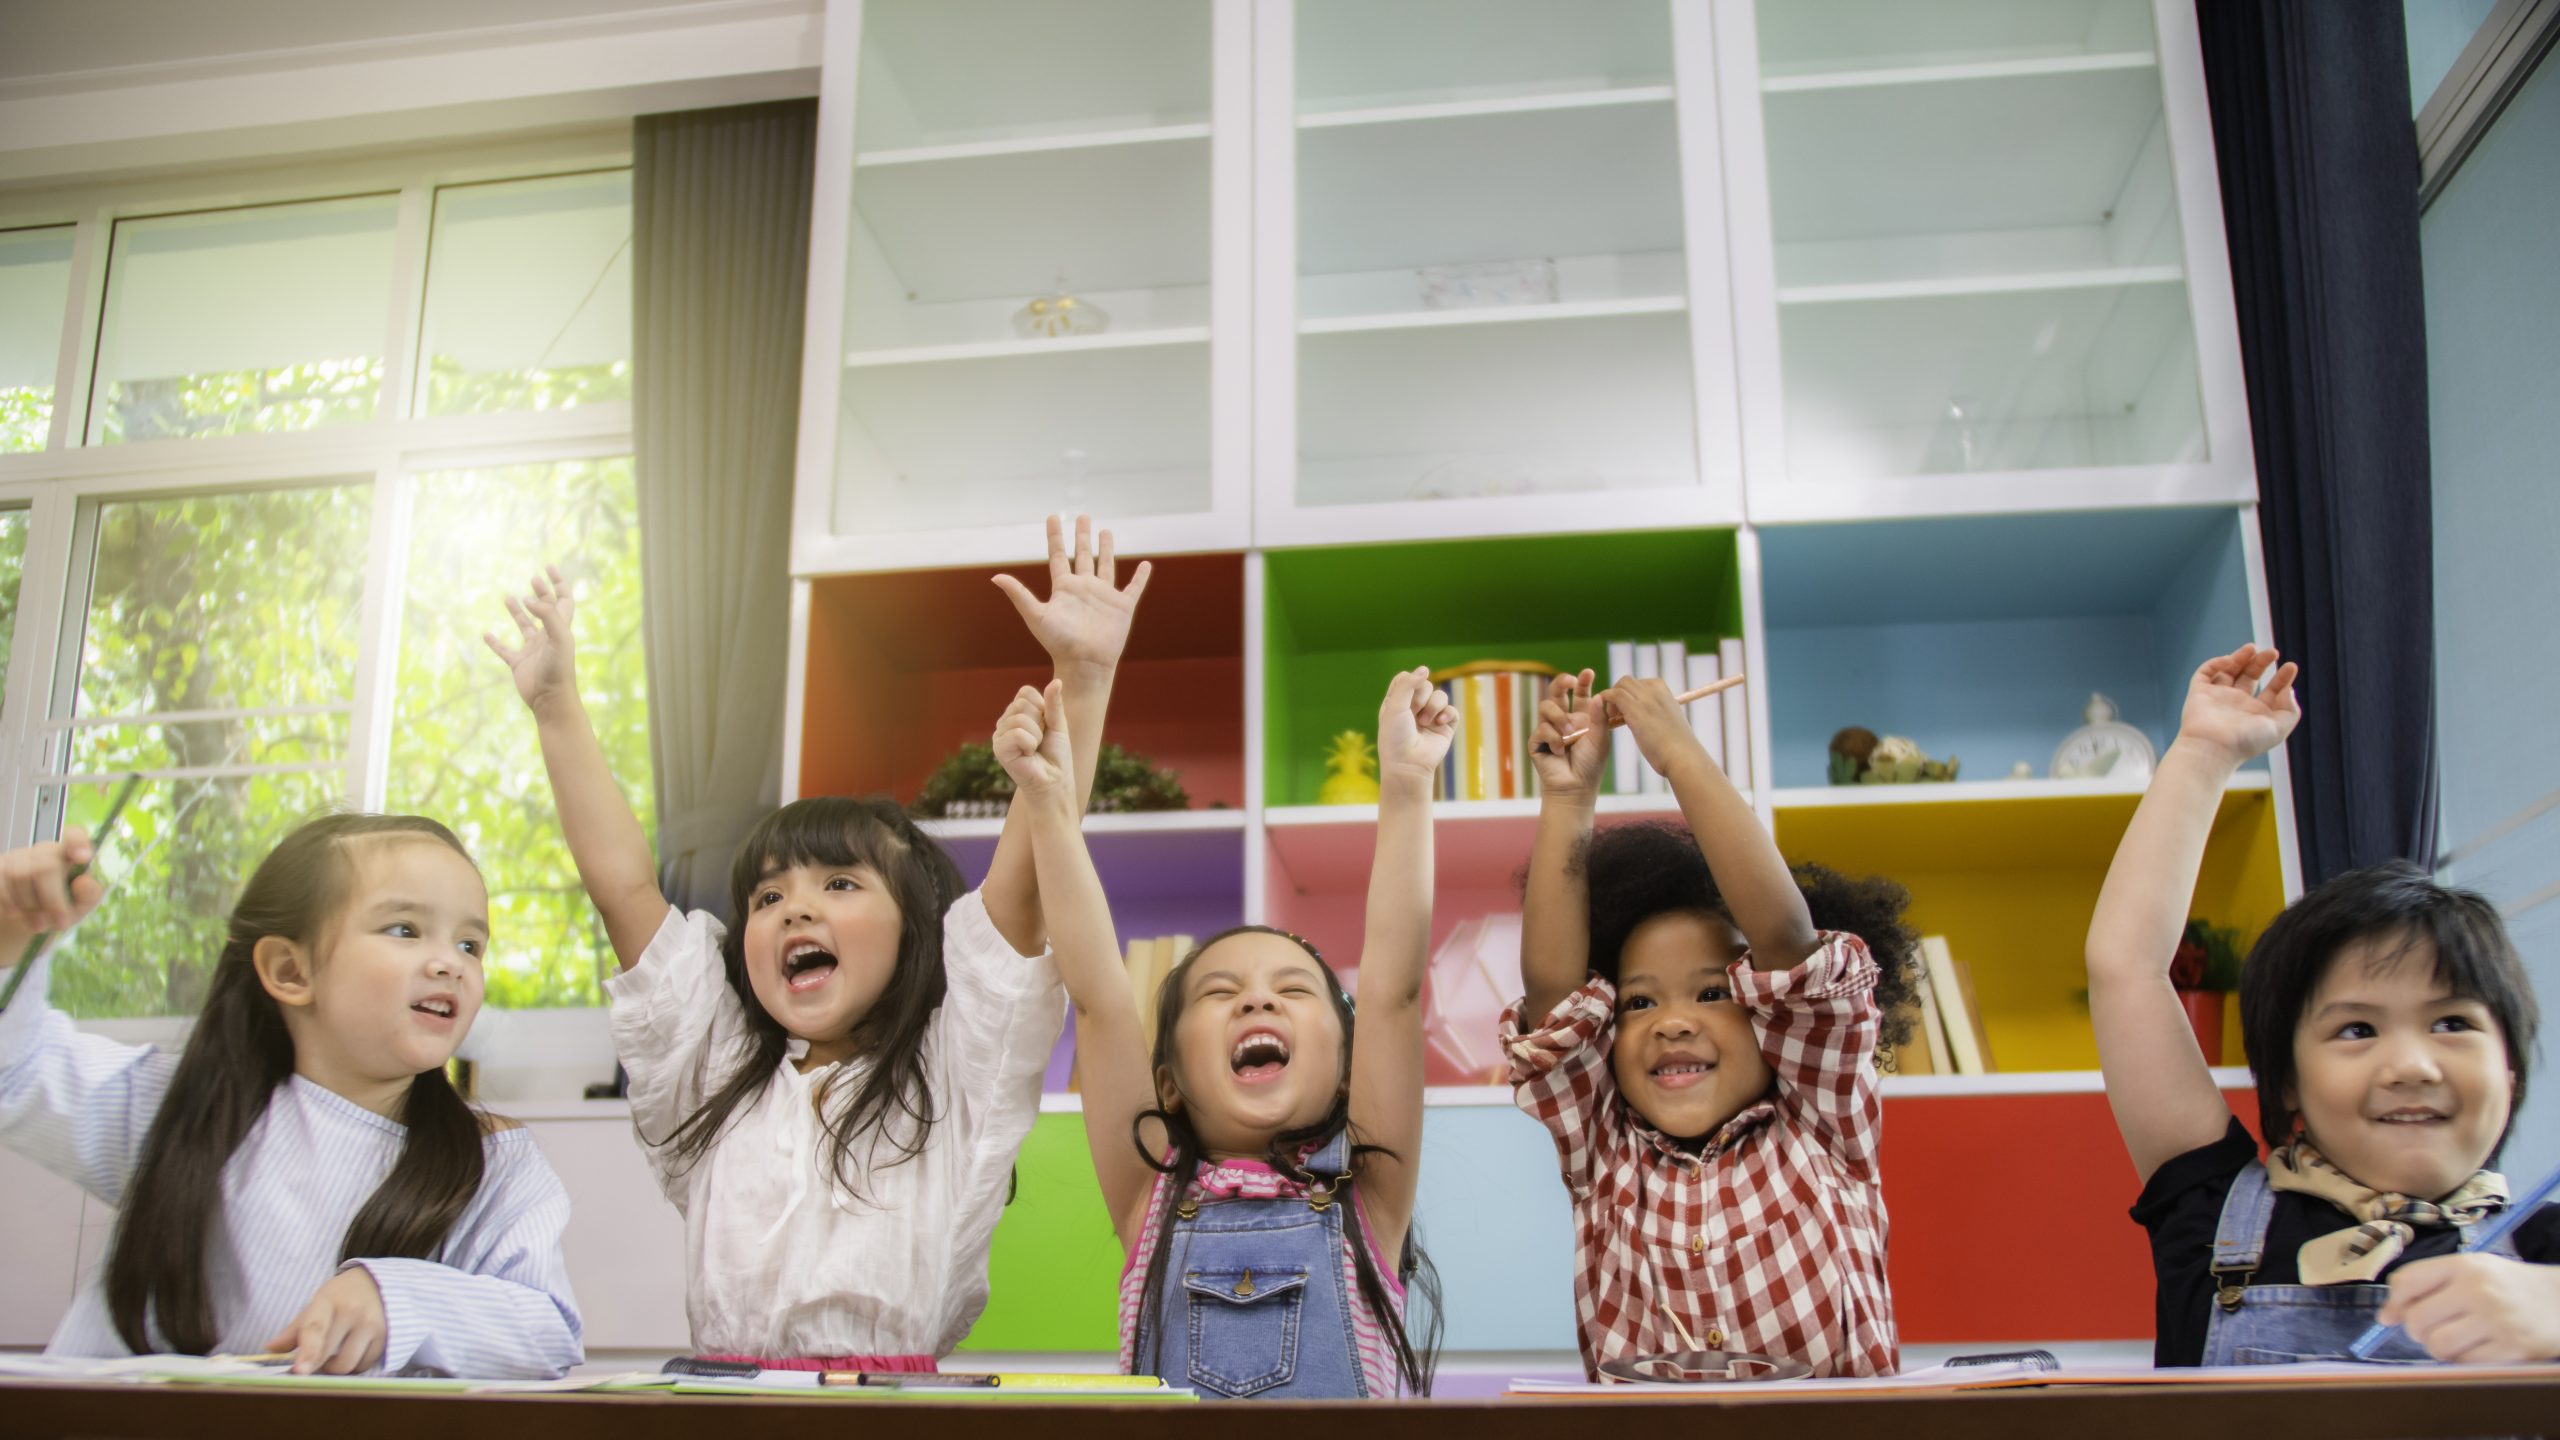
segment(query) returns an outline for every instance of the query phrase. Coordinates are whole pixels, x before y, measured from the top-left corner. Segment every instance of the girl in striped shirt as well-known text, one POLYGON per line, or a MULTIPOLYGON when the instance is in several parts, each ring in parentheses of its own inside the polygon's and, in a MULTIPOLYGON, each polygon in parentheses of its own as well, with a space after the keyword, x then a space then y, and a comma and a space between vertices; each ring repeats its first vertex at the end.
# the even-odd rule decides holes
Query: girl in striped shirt
MULTIPOLYGON (((1120 1293, 1122 1367, 1217 1397, 1295 1399, 1428 1394, 1437 1314, 1418 1342, 1405 1317, 1408 1286, 1434 1310, 1433 1279, 1410 1233, 1422 1134, 1424 1042, 1420 998, 1432 921, 1431 789, 1455 726, 1454 714, 1420 669, 1396 675, 1379 712, 1380 812, 1358 983, 1358 1044, 1352 1002, 1314 947, 1288 932, 1248 925, 1212 937, 1173 968, 1161 987, 1151 1054, 1104 915, 1098 931, 1071 939, 1063 918, 1052 920, 1063 977, 1078 1011, 1079 1060, 1087 1135, 1104 1198, 1128 1258, 1120 1293)), ((999 737, 999 753, 1020 754, 1026 744, 999 737)), ((1059 894, 1044 860, 1042 894, 1059 894)))
MULTIPOLYGON (((51 1355, 291 1351, 295 1373, 415 1372, 490 1378, 557 1377, 581 1361, 580 1324, 561 1258, 568 1196, 525 1130, 466 1106, 443 1072, 482 1002, 486 888, 458 840, 438 822, 410 816, 330 815, 297 828, 256 868, 233 911, 202 1010, 181 1054, 84 1035, 45 1002, 45 956, 0 1019, 0 1139, 120 1211, 111 1251, 52 1337, 51 1355)), ((68 929, 100 901, 99 881, 69 873, 93 848, 76 826, 62 839, 0 855, 0 955, 18 956, 36 931, 68 929)))

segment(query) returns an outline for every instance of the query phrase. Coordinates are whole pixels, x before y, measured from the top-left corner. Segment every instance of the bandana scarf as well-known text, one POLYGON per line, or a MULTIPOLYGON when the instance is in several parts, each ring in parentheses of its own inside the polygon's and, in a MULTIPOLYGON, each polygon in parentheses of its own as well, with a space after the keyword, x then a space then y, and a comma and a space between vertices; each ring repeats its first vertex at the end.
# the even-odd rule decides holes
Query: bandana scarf
POLYGON ((2442 1199, 2431 1201, 2376 1190, 2350 1177, 2318 1153, 2305 1138, 2273 1150, 2266 1163, 2271 1189, 2305 1194, 2329 1202, 2355 1218, 2359 1224, 2308 1240, 2297 1253, 2300 1282, 2310 1286, 2375 1281, 2404 1251, 2420 1226, 2467 1226, 2506 1204, 2510 1194, 2502 1174, 2480 1170, 2442 1199))

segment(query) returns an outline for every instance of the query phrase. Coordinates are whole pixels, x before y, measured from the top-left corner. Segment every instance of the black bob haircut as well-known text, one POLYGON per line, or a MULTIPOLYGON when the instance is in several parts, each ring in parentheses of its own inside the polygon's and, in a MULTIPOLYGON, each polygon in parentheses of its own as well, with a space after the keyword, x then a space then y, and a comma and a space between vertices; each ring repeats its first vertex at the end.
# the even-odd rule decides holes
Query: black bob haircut
MULTIPOLYGON (((1729 920, 1719 889, 1690 829, 1673 822, 1636 822, 1599 828, 1574 859, 1585 871, 1589 900, 1589 963, 1595 972, 1615 983, 1625 945, 1641 924, 1667 913, 1702 912, 1729 920)), ((1888 1051, 1907 1040, 1917 1000, 1914 975, 1917 937, 1902 921, 1910 896, 1901 885, 1881 877, 1850 877, 1814 863, 1792 867, 1816 929, 1854 934, 1866 943, 1880 968, 1875 997, 1882 1016, 1879 1050, 1888 1051)))
MULTIPOLYGON (((2361 940, 2398 941, 2368 958, 2369 972, 2387 971, 2424 945, 2433 949, 2433 976, 2455 996, 2483 1004, 2500 1026, 2513 1079, 2510 1116, 2523 1105, 2538 1028, 2538 1007, 2522 963, 2495 908, 2479 893, 2438 884, 2427 872, 2404 860, 2341 874, 2303 896, 2273 921, 2252 949, 2242 970, 2239 1005, 2245 1053, 2256 1079, 2262 1134, 2269 1145, 2282 1145, 2293 1131, 2295 1111, 2285 1097, 2296 1085, 2295 1037, 2300 1021, 2342 950, 2361 940)), ((2484 1165, 2494 1160, 2506 1137, 2503 1133, 2484 1165)))

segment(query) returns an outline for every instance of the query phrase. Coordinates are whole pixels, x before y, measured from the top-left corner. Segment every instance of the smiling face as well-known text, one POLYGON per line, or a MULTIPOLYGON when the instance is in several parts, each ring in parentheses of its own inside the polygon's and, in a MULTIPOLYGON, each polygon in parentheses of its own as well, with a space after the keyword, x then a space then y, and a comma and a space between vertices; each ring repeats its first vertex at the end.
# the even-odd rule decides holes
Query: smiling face
POLYGON ((1650 917, 1631 933, 1619 957, 1617 1029, 1610 1059, 1621 1095, 1644 1121, 1673 1138, 1696 1139, 1708 1136, 1767 1092, 1773 1078, 1746 1011, 1731 998, 1728 968, 1747 948, 1738 931, 1719 915, 1677 910, 1650 917))
POLYGON ((883 878, 867 863, 810 863, 770 867, 746 895, 743 941, 745 967, 753 992, 768 1014, 790 1034, 809 1042, 811 1062, 845 1058, 835 1052, 883 994, 896 968, 903 923, 902 911, 883 878))
POLYGON ((1259 1157, 1278 1134, 1322 1122, 1345 1085, 1344 1024, 1332 998, 1333 981, 1305 949, 1285 936, 1246 931, 1217 940, 1184 966, 1171 1057, 1158 1071, 1159 1095, 1167 1107, 1184 1114, 1204 1147, 1213 1155, 1259 1157))
POLYGON ((2316 1149, 2348 1175, 2378 1190, 2432 1199, 2450 1192, 2483 1165, 2507 1127, 2513 1092, 2506 1042, 2487 1004, 2455 996, 2437 975, 2435 950, 2428 940, 2383 936, 2354 940, 2339 951, 2305 1006, 2294 1035, 2295 1079, 2287 1097, 2316 1149))
POLYGON ((304 1003, 286 1009, 296 1043, 297 1067, 337 1089, 351 1083, 399 1084, 447 1062, 475 1019, 483 994, 483 965, 489 934, 485 886, 472 863, 438 840, 422 836, 389 836, 346 841, 347 897, 316 947, 304 1003))

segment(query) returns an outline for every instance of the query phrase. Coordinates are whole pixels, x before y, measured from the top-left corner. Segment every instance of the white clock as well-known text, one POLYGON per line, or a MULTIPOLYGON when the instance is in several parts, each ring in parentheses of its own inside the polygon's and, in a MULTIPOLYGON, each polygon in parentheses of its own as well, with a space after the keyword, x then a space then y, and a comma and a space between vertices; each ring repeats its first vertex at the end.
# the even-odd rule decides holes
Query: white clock
POLYGON ((2048 771, 2053 778, 2106 778, 2130 781, 2147 781, 2155 765, 2156 753, 2150 740, 2139 728, 2120 722, 2115 704, 2102 694, 2093 694, 2082 715, 2087 723, 2067 737, 2056 750, 2048 771))

